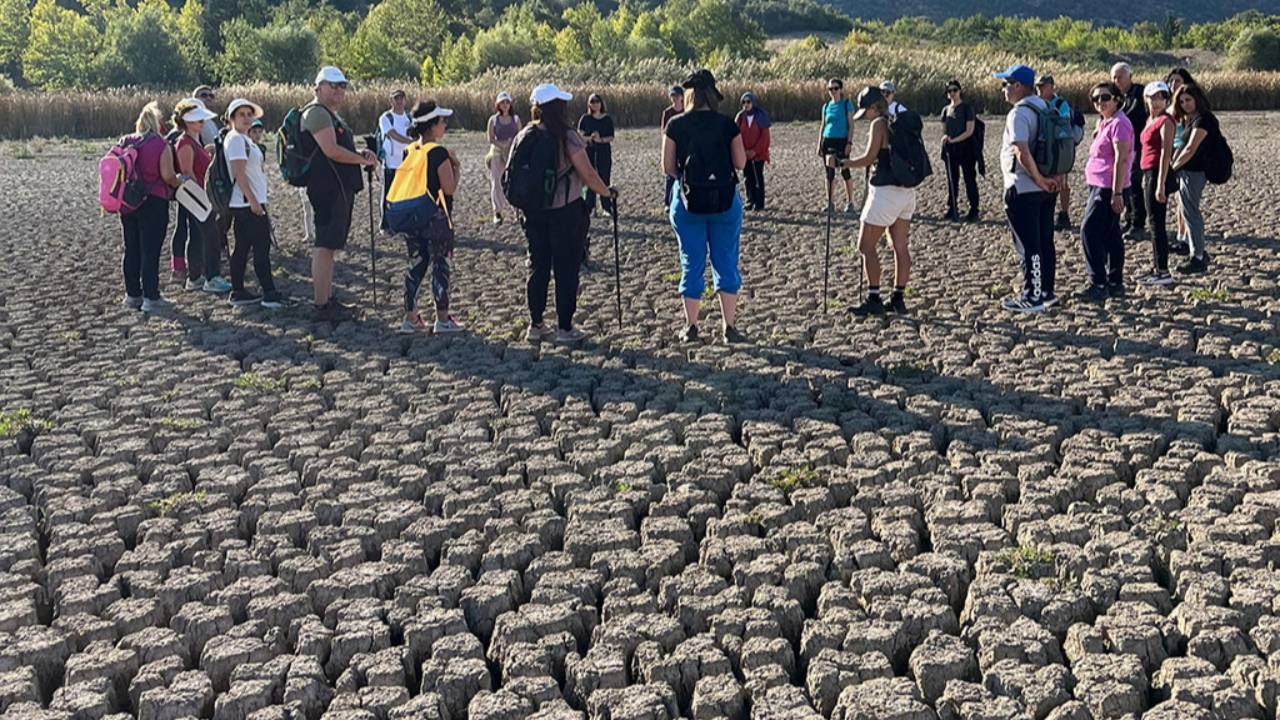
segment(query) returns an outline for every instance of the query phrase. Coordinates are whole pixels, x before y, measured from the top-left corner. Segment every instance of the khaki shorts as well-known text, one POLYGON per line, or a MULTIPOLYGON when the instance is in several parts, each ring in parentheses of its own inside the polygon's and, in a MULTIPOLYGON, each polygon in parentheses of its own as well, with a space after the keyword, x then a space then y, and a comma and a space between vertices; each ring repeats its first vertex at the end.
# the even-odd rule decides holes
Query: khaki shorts
POLYGON ((917 194, 915 189, 895 186, 870 186, 866 201, 861 216, 861 222, 874 226, 889 227, 899 220, 910 221, 916 208, 917 194))

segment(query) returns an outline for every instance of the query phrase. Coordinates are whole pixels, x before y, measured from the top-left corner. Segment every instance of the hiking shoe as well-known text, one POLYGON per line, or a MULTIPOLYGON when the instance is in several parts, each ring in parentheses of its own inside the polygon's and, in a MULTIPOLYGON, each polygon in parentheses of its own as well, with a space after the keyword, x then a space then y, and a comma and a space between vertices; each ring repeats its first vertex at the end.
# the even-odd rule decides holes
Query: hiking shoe
POLYGON ((236 290, 231 293, 229 297, 229 302, 232 306, 241 307, 259 303, 263 298, 247 290, 236 290))
POLYGON ((262 307, 270 309, 279 309, 293 306, 295 303, 289 298, 278 292, 273 292, 264 294, 261 300, 262 307))
POLYGON ((864 317, 882 315, 886 314, 886 309, 879 295, 871 295, 860 305, 851 311, 855 317, 864 317))
POLYGON ((448 319, 442 320, 438 319, 434 322, 433 329, 435 334, 444 334, 457 333, 465 331, 465 326, 459 323, 454 318, 450 317, 448 319))
POLYGON ((960 222, 960 216, 957 210, 950 209, 944 214, 943 219, 950 222, 960 222))
POLYGON ((1139 281, 1140 284, 1146 286, 1166 286, 1174 284, 1174 279, 1168 271, 1156 271, 1151 274, 1141 278, 1139 281))
POLYGON ((1059 303, 1059 298, 1053 293, 1044 293, 1042 296, 1042 302, 1045 308, 1047 309, 1054 306, 1059 303))
POLYGON ((1168 252, 1171 254, 1186 256, 1190 255, 1190 250, 1189 246, 1186 242, 1179 240, 1170 241, 1168 252))
POLYGON ((206 280, 203 284, 201 289, 205 292, 210 293, 217 293, 217 294, 229 292, 232 290, 231 284, 219 276, 215 276, 206 280))
POLYGON ((966 223, 975 223, 979 222, 980 218, 979 212, 976 210, 972 210, 965 216, 964 221, 966 223))
POLYGON ((834 203, 833 201, 829 201, 824 211, 828 213, 833 213, 835 209, 834 203))
POLYGON ((699 336, 699 331, 697 325, 688 325, 678 334, 678 338, 681 342, 688 343, 698 342, 699 336))
POLYGON ((557 329, 555 334, 554 341, 557 345, 575 345, 582 342, 587 337, 584 333, 576 329, 567 330, 557 329))
POLYGON ((1185 274, 1201 274, 1207 271, 1207 257, 1192 257, 1188 260, 1177 267, 1178 272, 1185 274))
POLYGON ((1080 291, 1076 294, 1076 298, 1082 301, 1094 303, 1102 303, 1108 298, 1108 292, 1106 286, 1102 285, 1092 285, 1080 291))
POLYGON ((170 302, 161 297, 155 298, 143 298, 141 302, 140 308, 142 312, 147 313, 155 312, 161 310, 170 306, 170 302))
POLYGON ((1127 290, 1122 282, 1118 283, 1109 283, 1107 288, 1109 297, 1114 299, 1117 298, 1122 298, 1127 296, 1127 290))
POLYGON ((1132 242, 1142 242, 1146 240, 1146 232, 1144 228, 1138 227, 1132 228, 1123 236, 1125 240, 1132 242))
POLYGON ((899 314, 906 314, 908 311, 905 303, 904 298, 901 294, 895 293, 891 298, 888 308, 892 311, 899 314))
POLYGON ((430 326, 420 317, 411 320, 404 318, 397 329, 397 334, 409 335, 426 332, 430 330, 430 326))
POLYGON ((724 329, 724 342, 729 345, 744 344, 748 342, 747 337, 734 326, 726 326, 724 329))
POLYGON ((185 283, 185 290, 192 291, 201 290, 206 282, 202 276, 188 278, 185 283))
POLYGON ((548 341, 554 338, 556 334, 556 330, 544 324, 538 325, 530 325, 526 332, 526 340, 533 343, 548 341))
POLYGON ((1059 212, 1055 224, 1055 229, 1059 231, 1068 231, 1072 229, 1071 221, 1069 215, 1065 212, 1059 212))
POLYGON ((1022 295, 1007 298, 1002 304, 1003 308, 1011 312, 1026 314, 1043 313, 1047 308, 1043 299, 1039 301, 1034 301, 1022 295))
POLYGON ((844 211, 845 213, 851 215, 855 214, 857 211, 853 203, 851 202, 847 202, 844 211))
POLYGON ((492 224, 497 225, 501 225, 503 222, 503 218, 501 215, 495 214, 492 220, 492 224))
POLYGON ((141 308, 143 304, 143 298, 139 296, 129 296, 127 294, 122 303, 127 308, 137 310, 141 308))

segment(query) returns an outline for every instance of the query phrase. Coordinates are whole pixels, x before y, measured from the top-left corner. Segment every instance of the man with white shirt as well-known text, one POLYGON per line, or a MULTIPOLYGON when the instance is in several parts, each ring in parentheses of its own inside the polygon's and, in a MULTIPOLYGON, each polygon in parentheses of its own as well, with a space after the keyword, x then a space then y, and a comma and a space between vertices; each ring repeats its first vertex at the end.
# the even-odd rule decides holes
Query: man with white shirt
POLYGON ((886 80, 880 84, 879 88, 886 101, 888 102, 888 113, 891 118, 895 118, 901 112, 906 110, 905 106, 896 101, 896 86, 892 81, 886 80))
POLYGON ((383 231, 387 230, 385 210, 387 193, 393 182, 397 171, 403 161, 406 146, 414 142, 407 135, 410 122, 406 109, 407 100, 405 91, 397 88, 391 95, 392 107, 381 115, 379 121, 379 129, 382 140, 379 150, 384 170, 383 195, 383 218, 380 226, 383 231))

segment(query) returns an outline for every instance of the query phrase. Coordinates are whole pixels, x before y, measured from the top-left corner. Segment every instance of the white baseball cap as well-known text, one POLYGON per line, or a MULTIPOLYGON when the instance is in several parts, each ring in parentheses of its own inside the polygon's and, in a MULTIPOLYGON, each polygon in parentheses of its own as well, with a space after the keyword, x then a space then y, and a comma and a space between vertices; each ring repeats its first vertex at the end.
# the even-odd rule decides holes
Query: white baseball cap
POLYGON ((251 107, 254 112, 254 118, 261 118, 264 113, 262 107, 244 98, 235 98, 228 106, 226 113, 227 118, 233 117, 238 109, 242 107, 251 107))
POLYGON ((553 83, 548 83, 539 85, 533 89, 530 98, 530 102, 536 105, 545 104, 557 100, 566 101, 570 101, 574 98, 572 94, 562 90, 558 86, 553 83))
POLYGON ((436 118, 446 118, 451 116, 455 113, 452 109, 441 107, 437 107, 428 113, 420 116, 412 116, 411 121, 416 124, 428 122, 436 118))
POLYGON ((316 77, 315 83, 318 84, 324 82, 332 84, 343 83, 348 83, 346 76, 338 68, 331 66, 326 66, 321 68, 316 77))
POLYGON ((216 117, 216 113, 210 111, 197 99, 192 98, 182 101, 193 103, 197 106, 182 115, 181 119, 185 122, 196 122, 205 121, 216 117))
POLYGON ((879 89, 883 92, 887 93, 891 93, 896 92, 896 86, 892 81, 886 80, 880 84, 879 89))
POLYGON ((1168 94, 1171 92, 1166 82, 1162 80, 1157 80, 1147 84, 1144 88, 1144 96, 1149 97, 1161 92, 1168 94))
POLYGON ((495 102, 498 103, 505 101, 508 102, 513 102, 513 98, 509 92, 503 91, 498 94, 495 102))

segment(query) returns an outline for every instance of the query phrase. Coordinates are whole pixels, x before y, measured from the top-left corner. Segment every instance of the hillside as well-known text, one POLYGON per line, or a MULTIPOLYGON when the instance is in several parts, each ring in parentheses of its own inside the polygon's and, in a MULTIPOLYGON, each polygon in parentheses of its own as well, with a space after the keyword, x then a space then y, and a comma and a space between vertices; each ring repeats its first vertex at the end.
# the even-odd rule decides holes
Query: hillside
POLYGON ((1143 20, 1157 21, 1169 14, 1189 22, 1203 22, 1218 21, 1248 10, 1257 10, 1267 14, 1280 14, 1280 0, 1216 0, 1212 2, 1197 0, 1158 0, 1140 5, 1140 14, 1134 14, 1134 5, 1106 0, 1077 0, 1073 2, 1055 2, 1047 0, 881 0, 827 0, 827 4, 850 17, 891 21, 900 17, 923 16, 939 21, 978 14, 1049 18, 1065 15, 1078 19, 1090 20, 1102 24, 1127 26, 1143 20))

